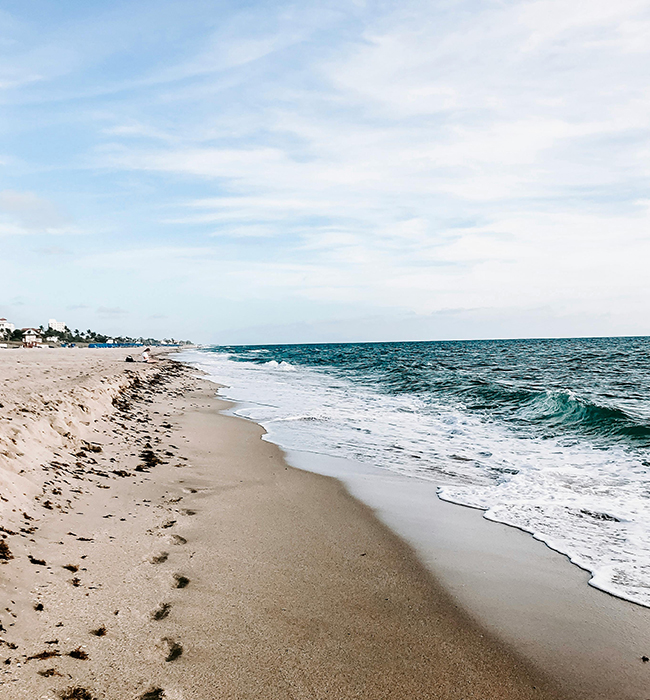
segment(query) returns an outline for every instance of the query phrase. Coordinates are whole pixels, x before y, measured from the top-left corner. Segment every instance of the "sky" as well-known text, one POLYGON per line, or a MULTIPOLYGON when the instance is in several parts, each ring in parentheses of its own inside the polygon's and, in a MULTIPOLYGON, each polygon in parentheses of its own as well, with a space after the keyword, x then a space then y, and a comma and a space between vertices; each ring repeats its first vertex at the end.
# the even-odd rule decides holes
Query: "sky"
POLYGON ((646 0, 329 0, 322 2, 167 0, 4 0, 0 14, 0 314, 20 326, 46 324, 49 317, 108 334, 184 338, 203 343, 255 343, 650 334, 650 6, 646 0))

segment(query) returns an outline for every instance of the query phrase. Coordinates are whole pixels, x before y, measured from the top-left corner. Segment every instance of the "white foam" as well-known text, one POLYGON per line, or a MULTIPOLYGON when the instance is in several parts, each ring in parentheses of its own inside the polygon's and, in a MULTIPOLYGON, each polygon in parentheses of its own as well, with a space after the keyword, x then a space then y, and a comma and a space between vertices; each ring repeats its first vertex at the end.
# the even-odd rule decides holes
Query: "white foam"
POLYGON ((236 412, 265 426, 268 439, 287 448, 350 458, 415 477, 437 482, 441 498, 485 510, 485 517, 524 529, 593 574, 590 584, 639 604, 650 606, 650 491, 647 468, 632 453, 619 446, 604 450, 577 439, 538 439, 520 437, 502 423, 486 421, 459 408, 431 402, 415 395, 384 395, 322 370, 271 361, 263 365, 229 360, 226 354, 187 352, 181 358, 198 365, 226 387, 220 394, 241 404, 236 412))

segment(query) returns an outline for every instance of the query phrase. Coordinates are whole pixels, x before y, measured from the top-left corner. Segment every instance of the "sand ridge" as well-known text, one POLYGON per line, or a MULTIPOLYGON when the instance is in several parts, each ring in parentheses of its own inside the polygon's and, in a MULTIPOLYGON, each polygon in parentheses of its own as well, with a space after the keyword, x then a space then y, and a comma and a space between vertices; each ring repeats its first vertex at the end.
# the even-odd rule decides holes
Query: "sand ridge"
POLYGON ((5 525, 16 521, 15 512, 29 511, 35 506, 34 499, 42 490, 47 476, 44 464, 60 453, 68 453, 87 448, 94 435, 93 422, 111 409, 112 400, 141 372, 154 371, 154 365, 148 366, 141 363, 125 365, 124 358, 128 353, 123 350, 110 350, 105 354, 96 350, 73 349, 11 350, 0 350, 0 516, 5 525))

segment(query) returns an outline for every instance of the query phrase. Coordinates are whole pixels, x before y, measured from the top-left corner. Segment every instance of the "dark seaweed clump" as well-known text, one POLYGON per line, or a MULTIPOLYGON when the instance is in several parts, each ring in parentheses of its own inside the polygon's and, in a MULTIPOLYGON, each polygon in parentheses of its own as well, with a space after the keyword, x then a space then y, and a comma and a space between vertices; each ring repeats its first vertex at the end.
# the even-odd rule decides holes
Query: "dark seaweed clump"
POLYGON ((89 657, 87 653, 79 647, 78 648, 69 652, 68 655, 73 658, 81 660, 87 660, 89 657))
POLYGON ((143 463, 139 465, 134 469, 137 471, 145 471, 155 467, 160 464, 163 464, 163 460, 158 457, 153 450, 146 448, 140 453, 140 457, 143 463))
POLYGON ((0 540, 0 561, 8 561, 14 558, 14 557, 6 541, 4 540, 0 540))

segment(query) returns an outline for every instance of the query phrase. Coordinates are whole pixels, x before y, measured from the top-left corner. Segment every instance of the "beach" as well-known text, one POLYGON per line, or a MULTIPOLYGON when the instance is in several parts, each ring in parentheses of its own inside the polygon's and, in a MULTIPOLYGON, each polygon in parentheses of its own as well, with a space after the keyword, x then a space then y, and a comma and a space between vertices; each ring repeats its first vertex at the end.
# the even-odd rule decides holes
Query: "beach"
MULTIPOLYGON (((595 657, 578 659, 572 683, 535 663, 523 644, 512 644, 463 605, 448 576, 434 576, 436 561, 428 561, 378 519, 371 509, 351 496, 340 480, 290 467, 278 446, 262 440, 263 430, 255 423, 221 413, 233 406, 215 396, 215 385, 184 365, 163 357, 157 364, 125 363, 126 350, 5 350, 0 357, 1 446, 3 562, 0 569, 3 611, 0 615, 0 699, 91 698, 110 700, 172 698, 373 698, 506 699, 513 698, 644 697, 632 690, 609 696, 617 678, 599 695, 581 681, 595 657)), ((467 558, 465 584, 481 586, 472 576, 471 553, 459 550, 467 558)), ((573 653, 561 635, 555 647, 567 657, 573 653)))
POLYGON ((15 350, 2 355, 3 464, 4 494, 2 520, 7 547, 0 571, 3 599, 1 698, 82 697, 117 698, 336 697, 536 698, 557 697, 550 684, 481 630, 434 583, 410 550, 334 480, 288 467, 279 448, 260 440, 262 430, 254 424, 218 414, 227 405, 214 397, 214 387, 177 363, 127 364, 120 350, 15 350))

